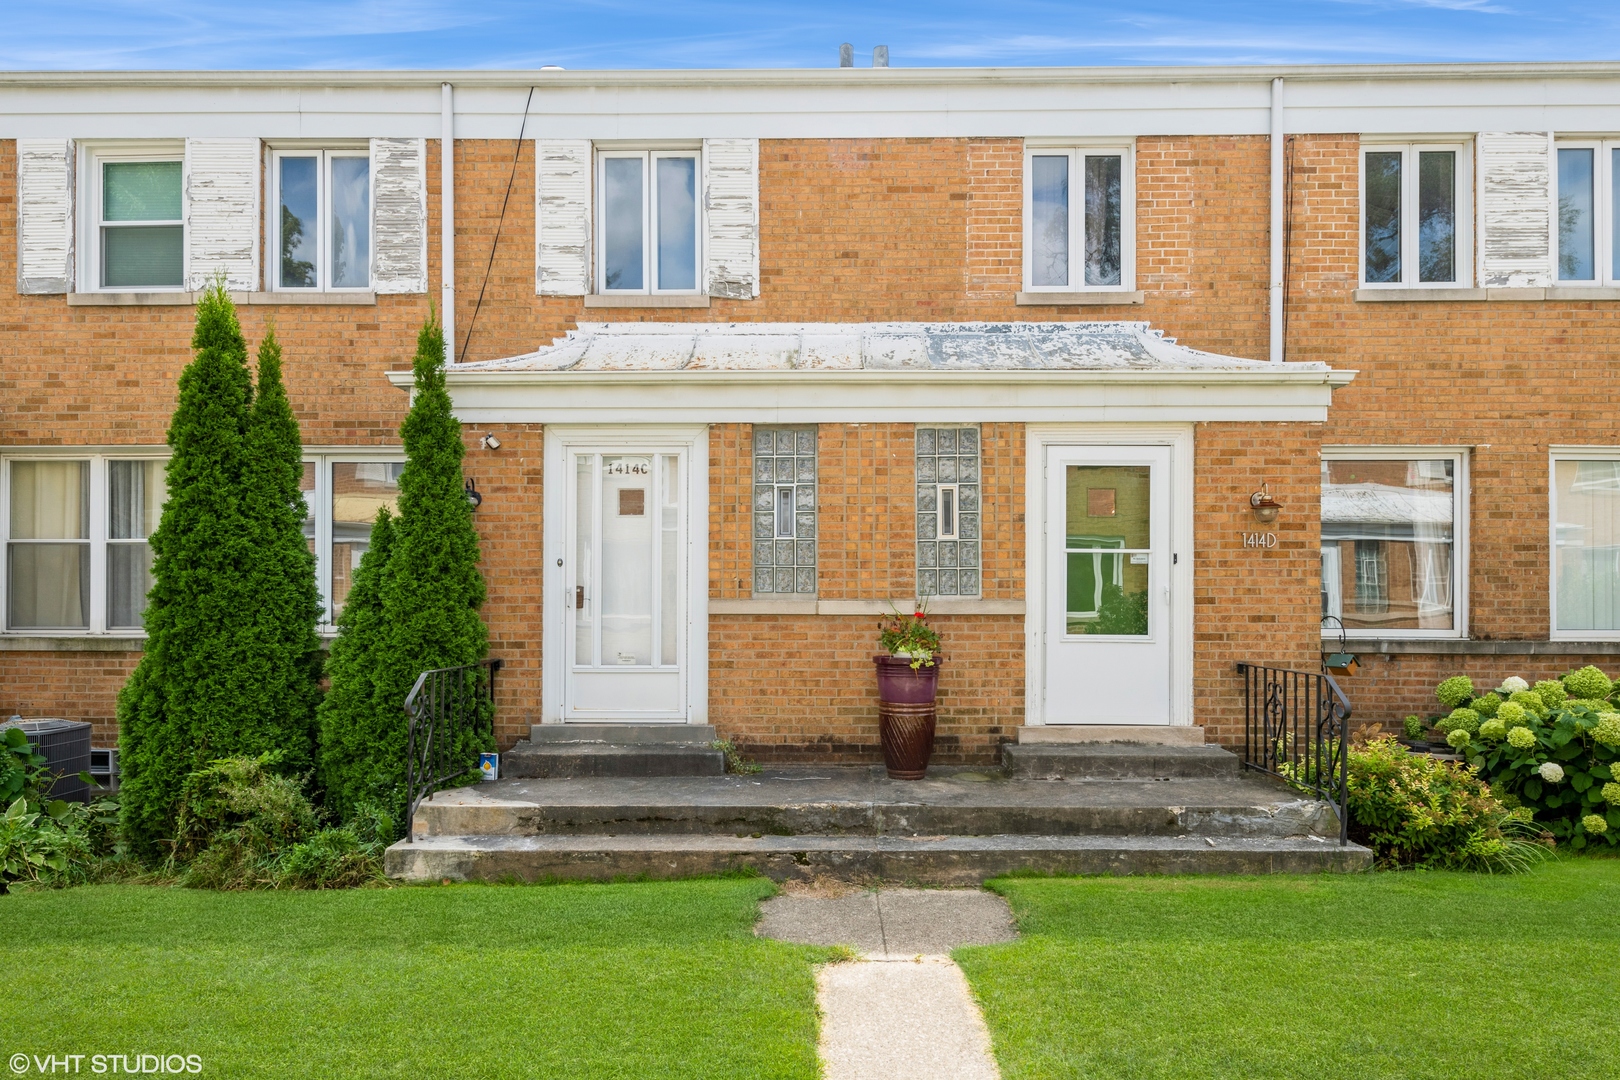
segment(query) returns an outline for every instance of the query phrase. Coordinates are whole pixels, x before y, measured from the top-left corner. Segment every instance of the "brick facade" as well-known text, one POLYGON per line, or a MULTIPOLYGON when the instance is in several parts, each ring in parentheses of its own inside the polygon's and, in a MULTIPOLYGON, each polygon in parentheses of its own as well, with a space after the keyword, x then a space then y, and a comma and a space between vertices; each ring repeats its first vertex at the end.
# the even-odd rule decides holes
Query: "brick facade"
MULTIPOLYGON (((1471 448, 1470 633, 1476 639, 1548 638, 1548 445, 1615 443, 1617 303, 1357 303, 1358 136, 1290 136, 1288 151, 1287 356, 1360 371, 1321 424, 1202 423, 1195 428, 1195 715, 1212 739, 1233 742, 1242 722, 1233 663, 1246 658, 1314 669, 1318 656, 1319 448, 1324 445, 1439 445, 1471 448), (1243 548, 1241 534, 1254 528, 1246 497, 1264 480, 1284 504, 1275 550, 1243 548)), ((760 298, 712 301, 707 309, 590 309, 578 298, 534 295, 534 142, 457 141, 457 355, 471 361, 520 354, 591 321, 1145 320, 1196 349, 1264 359, 1267 347, 1268 140, 1257 136, 1158 136, 1136 139, 1136 281, 1143 305, 1020 307, 1024 143, 1011 138, 767 139, 760 142, 760 298)), ((178 373, 189 358, 189 306, 70 307, 62 296, 17 295, 16 143, 0 140, 0 447, 161 445, 178 373)), ((716 614, 710 619, 710 720, 753 755, 772 760, 875 760, 874 618, 842 615, 716 614)), ((407 400, 381 374, 407 366, 430 296, 378 296, 375 306, 242 307, 240 319, 251 343, 273 319, 284 350, 288 388, 307 446, 395 447, 407 400)), ((915 517, 912 424, 820 424, 819 598, 876 601, 912 596, 915 517)), ((540 717, 542 428, 505 424, 499 451, 481 450, 470 428, 466 468, 486 497, 479 513, 493 655, 502 656, 500 738, 506 747, 540 717)), ((985 762, 1024 720, 1024 617, 1010 613, 938 616, 946 642, 941 688, 940 761, 985 762)), ((99 743, 113 738, 113 699, 136 654, 35 649, 0 651, 0 711, 93 719, 99 743)), ((1458 670, 1486 683, 1511 673, 1540 678, 1604 656, 1502 657, 1404 655, 1370 660, 1345 685, 1361 720, 1429 710, 1433 682, 1458 670)), ((718 602, 750 598, 750 425, 716 424, 709 433, 709 596, 718 602)), ((1024 600, 1023 425, 982 424, 984 599, 1024 600)), ((429 282, 439 281, 437 145, 428 142, 429 282)))

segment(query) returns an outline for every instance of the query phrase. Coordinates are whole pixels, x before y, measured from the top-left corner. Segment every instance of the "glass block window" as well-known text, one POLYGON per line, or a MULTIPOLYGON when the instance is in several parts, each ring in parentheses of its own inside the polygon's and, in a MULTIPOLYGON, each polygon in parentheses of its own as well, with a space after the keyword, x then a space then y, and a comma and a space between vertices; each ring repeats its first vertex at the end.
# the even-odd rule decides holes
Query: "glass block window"
POLYGON ((814 427, 756 427, 753 436, 753 540, 754 594, 815 596, 816 588, 816 463, 817 433, 814 427))
POLYGON ((948 427, 918 427, 916 431, 917 529, 917 586, 919 597, 977 597, 980 593, 981 546, 980 477, 980 441, 978 428, 948 427))

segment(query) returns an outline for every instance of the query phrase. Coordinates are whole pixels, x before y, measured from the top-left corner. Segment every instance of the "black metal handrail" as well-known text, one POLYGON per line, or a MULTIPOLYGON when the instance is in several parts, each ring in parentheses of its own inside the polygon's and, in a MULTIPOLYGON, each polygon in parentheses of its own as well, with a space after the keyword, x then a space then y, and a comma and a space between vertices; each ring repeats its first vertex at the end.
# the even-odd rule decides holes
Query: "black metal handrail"
POLYGON ((418 678, 403 704, 408 718, 406 843, 414 843, 414 816, 420 804, 476 767, 476 757, 470 759, 469 744, 482 745, 493 740, 495 674, 504 662, 499 659, 487 659, 474 664, 424 671, 418 678))
POLYGON ((1348 723, 1351 713, 1350 703, 1332 676, 1324 672, 1305 672, 1240 662, 1236 669, 1244 679, 1244 767, 1276 776, 1333 804, 1340 819, 1340 845, 1348 844, 1348 723))

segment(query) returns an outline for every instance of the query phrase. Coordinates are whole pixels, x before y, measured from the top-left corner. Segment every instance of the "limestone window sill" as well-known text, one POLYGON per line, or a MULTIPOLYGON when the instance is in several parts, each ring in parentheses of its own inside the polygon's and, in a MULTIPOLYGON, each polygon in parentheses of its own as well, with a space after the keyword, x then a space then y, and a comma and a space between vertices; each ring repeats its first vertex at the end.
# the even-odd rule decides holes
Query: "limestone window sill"
MULTIPOLYGON (((1347 638, 1346 650, 1357 654, 1408 655, 1536 656, 1620 655, 1620 641, 1515 640, 1347 638)), ((1324 638, 1324 652, 1337 651, 1337 634, 1330 642, 1324 638)))
POLYGON ((1613 301, 1620 300, 1620 288, 1563 286, 1542 288, 1362 288, 1354 289, 1353 298, 1357 303, 1376 302, 1478 302, 1613 301))
POLYGON ((5 634, 0 636, 0 651, 59 652, 109 652, 126 653, 144 651, 145 636, 116 636, 102 635, 60 636, 42 635, 30 636, 5 634))
MULTIPOLYGON (((376 292, 369 290, 346 292, 231 292, 230 297, 238 306, 376 306, 376 292)), ((90 307, 113 306, 189 306, 195 304, 201 293, 194 291, 155 291, 151 292, 78 292, 66 294, 68 305, 90 307)))
MULTIPOLYGON (((900 598, 892 602, 881 600, 827 600, 754 598, 750 599, 710 600, 708 604, 709 615, 804 615, 827 616, 881 616, 890 614, 894 611, 910 612, 914 598, 900 598)), ((1026 602, 1020 600, 934 599, 928 603, 930 615, 1024 615, 1026 602)))
POLYGON ((676 294, 630 294, 626 295, 588 294, 582 297, 584 308, 705 309, 710 307, 710 297, 706 295, 676 294))
POLYGON ((1017 292, 1015 302, 1016 306, 1080 306, 1139 305, 1145 302, 1144 291, 1087 290, 1070 292, 1017 292))

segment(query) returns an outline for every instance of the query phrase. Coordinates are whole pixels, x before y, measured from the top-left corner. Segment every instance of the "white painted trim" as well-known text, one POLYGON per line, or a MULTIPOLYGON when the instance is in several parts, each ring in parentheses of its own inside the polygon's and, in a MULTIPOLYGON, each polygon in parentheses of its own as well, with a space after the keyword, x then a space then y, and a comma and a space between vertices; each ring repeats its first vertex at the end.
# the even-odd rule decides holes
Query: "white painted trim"
POLYGON ((1047 448, 1057 446, 1169 446, 1171 450, 1171 545, 1174 556, 1171 571, 1170 649, 1171 653, 1170 726, 1189 726, 1193 723, 1194 567, 1194 433, 1191 424, 1028 424, 1025 441, 1025 558, 1026 726, 1044 726, 1046 575, 1046 502, 1045 475, 1047 448))
MULTIPOLYGON (((1471 487, 1471 446, 1378 445, 1374 446, 1334 445, 1320 447, 1321 460, 1383 460, 1450 459, 1455 462, 1453 484, 1452 598, 1454 628, 1446 630, 1345 629, 1345 640, 1451 640, 1467 638, 1469 632, 1471 487)), ((1340 631, 1323 628, 1323 641, 1337 641, 1340 631)))
POLYGON ((569 449, 584 446, 680 446, 687 450, 687 532, 688 558, 687 651, 683 669, 688 724, 708 724, 709 522, 708 425, 625 426, 604 424, 600 425, 548 425, 544 430, 543 540, 541 553, 543 589, 541 607, 542 654, 541 723, 563 723, 563 692, 566 675, 563 636, 567 633, 566 572, 557 562, 568 549, 566 461, 569 449))
MULTIPOLYGON (((459 418, 468 423, 810 423, 907 422, 918 423, 1055 422, 1326 421, 1333 388, 1349 384, 1355 372, 1269 364, 1265 369, 1219 372, 1059 371, 848 371, 454 372, 446 379, 459 418)), ((394 386, 408 390, 413 376, 405 371, 387 373, 394 386)))
POLYGON ((1548 483, 1547 494, 1548 510, 1547 533, 1549 542, 1548 563, 1549 641, 1620 641, 1620 630, 1605 631, 1595 630, 1559 630, 1557 608, 1557 463, 1561 460, 1620 460, 1620 446, 1572 445, 1565 446, 1553 445, 1548 450, 1548 483))

